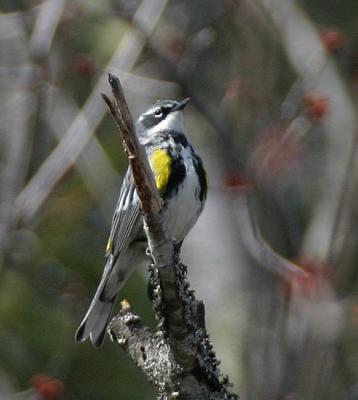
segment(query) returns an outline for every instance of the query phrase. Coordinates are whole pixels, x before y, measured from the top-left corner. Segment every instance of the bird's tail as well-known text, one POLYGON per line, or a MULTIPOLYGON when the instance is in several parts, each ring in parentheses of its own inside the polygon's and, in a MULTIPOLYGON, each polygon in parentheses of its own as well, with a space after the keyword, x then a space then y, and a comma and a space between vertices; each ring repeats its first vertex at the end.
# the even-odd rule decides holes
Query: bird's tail
POLYGON ((92 302, 90 307, 82 322, 76 332, 75 337, 76 341, 83 341, 89 337, 93 345, 100 348, 104 340, 105 335, 107 326, 110 318, 114 303, 116 298, 114 298, 108 301, 102 301, 99 297, 95 297, 92 302))
POLYGON ((141 260, 146 261, 147 257, 144 252, 142 242, 138 242, 137 245, 129 247, 125 253, 121 255, 121 261, 117 260, 114 266, 113 256, 110 254, 107 260, 100 283, 89 308, 83 320, 76 333, 75 337, 76 341, 84 341, 89 337, 93 345, 97 347, 101 346, 103 342, 114 304, 120 290, 135 267, 141 260))
POLYGON ((97 347, 101 347, 105 336, 106 330, 117 295, 118 291, 110 296, 104 294, 112 269, 112 257, 108 257, 101 280, 90 306, 84 318, 76 332, 75 337, 76 341, 84 341, 89 337, 93 345, 97 347))

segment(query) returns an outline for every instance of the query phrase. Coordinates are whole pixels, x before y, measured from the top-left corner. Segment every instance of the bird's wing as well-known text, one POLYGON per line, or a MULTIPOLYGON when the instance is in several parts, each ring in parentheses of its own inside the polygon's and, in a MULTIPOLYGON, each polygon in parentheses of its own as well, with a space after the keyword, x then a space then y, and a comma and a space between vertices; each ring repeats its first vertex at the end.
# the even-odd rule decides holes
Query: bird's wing
POLYGON ((131 170, 129 167, 125 176, 122 185, 117 205, 113 216, 111 230, 106 250, 106 256, 113 255, 113 264, 120 253, 129 243, 129 239, 136 235, 142 223, 142 221, 139 204, 139 199, 135 187, 131 170))

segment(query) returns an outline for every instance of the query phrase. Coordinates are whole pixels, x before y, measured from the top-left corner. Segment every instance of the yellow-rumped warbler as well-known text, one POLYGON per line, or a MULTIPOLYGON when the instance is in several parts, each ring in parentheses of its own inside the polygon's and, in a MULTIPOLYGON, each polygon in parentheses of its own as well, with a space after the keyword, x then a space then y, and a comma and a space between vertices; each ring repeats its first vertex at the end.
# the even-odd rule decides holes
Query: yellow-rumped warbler
MULTIPOLYGON (((185 134, 183 110, 189 99, 179 102, 171 100, 158 101, 144 112, 139 118, 136 124, 136 133, 141 144, 145 147, 155 179, 157 188, 164 202, 164 207, 173 240, 179 246, 189 231, 194 225, 203 209, 207 192, 207 183, 202 161, 186 138, 185 134)), ((147 240, 143 227, 143 223, 139 205, 139 201, 134 184, 131 170, 129 167, 123 181, 118 202, 114 213, 110 235, 107 246, 106 255, 107 260, 101 280, 90 306, 83 320, 76 333, 76 341, 82 341, 89 337, 92 343, 97 347, 101 346, 104 339, 106 327, 109 321, 114 303, 120 290, 134 269, 143 262, 149 262, 146 253, 147 240)))

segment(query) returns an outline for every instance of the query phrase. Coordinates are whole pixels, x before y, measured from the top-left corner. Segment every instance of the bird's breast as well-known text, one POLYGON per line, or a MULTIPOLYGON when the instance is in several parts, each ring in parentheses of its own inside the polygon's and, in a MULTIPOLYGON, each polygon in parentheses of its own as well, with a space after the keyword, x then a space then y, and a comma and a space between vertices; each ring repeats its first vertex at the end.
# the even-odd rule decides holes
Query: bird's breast
POLYGON ((202 210, 205 199, 202 195, 204 189, 206 196, 206 187, 204 188, 202 180, 199 174, 198 165, 199 161, 202 169, 201 160, 193 152, 192 146, 188 146, 178 151, 173 151, 173 148, 160 148, 152 149, 148 154, 151 167, 154 174, 157 188, 161 196, 165 202, 167 217, 170 227, 173 239, 177 242, 181 242, 196 222, 202 210))

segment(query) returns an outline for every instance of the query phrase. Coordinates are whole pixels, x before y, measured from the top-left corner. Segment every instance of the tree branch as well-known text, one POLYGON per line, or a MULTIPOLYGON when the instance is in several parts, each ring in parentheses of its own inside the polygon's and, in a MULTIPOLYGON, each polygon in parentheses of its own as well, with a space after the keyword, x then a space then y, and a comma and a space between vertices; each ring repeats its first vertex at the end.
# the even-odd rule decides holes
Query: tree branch
POLYGON ((215 399, 238 399, 235 394, 230 393, 228 379, 220 374, 218 367, 219 362, 209 341, 205 326, 204 313, 204 304, 196 299, 189 287, 185 266, 181 264, 170 234, 169 228, 162 209, 162 204, 146 154, 135 133, 133 122, 118 78, 109 73, 109 80, 115 101, 110 100, 106 95, 102 95, 119 129, 133 174, 135 184, 141 203, 144 225, 148 240, 148 245, 154 262, 151 267, 150 285, 153 289, 153 306, 159 323, 157 332, 153 335, 142 324, 139 317, 126 307, 112 321, 109 327, 109 332, 112 338, 121 344, 135 362, 143 370, 159 392, 161 399, 184 399, 188 400, 215 399), (149 353, 151 362, 146 358, 149 353))
POLYGON ((120 303, 122 308, 119 314, 112 320, 109 333, 113 341, 117 341, 117 343, 123 347, 133 361, 143 372, 146 375, 147 379, 164 392, 173 394, 177 393, 177 388, 171 377, 180 372, 180 367, 175 360, 168 344, 162 335, 155 335, 144 325, 140 317, 133 312, 128 302, 125 300, 120 303))

